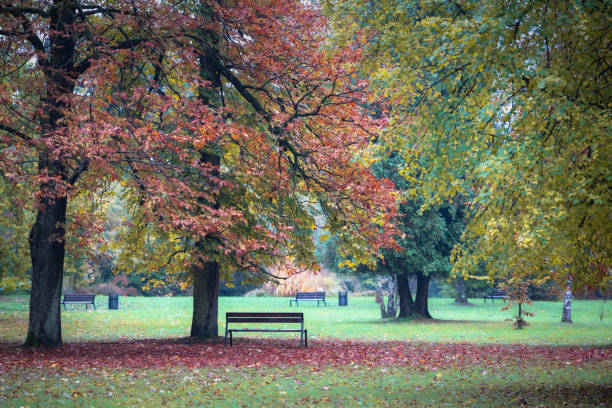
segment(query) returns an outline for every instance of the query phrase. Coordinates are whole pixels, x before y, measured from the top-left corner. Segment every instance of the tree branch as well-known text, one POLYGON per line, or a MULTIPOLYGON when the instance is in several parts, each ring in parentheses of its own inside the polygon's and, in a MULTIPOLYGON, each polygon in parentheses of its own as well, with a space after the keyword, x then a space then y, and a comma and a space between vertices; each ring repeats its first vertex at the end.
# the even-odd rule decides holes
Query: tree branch
POLYGON ((83 173, 88 169, 89 165, 89 161, 88 159, 85 159, 81 160, 77 168, 73 173, 68 179, 68 183, 71 185, 74 185, 81 175, 83 173))
POLYGON ((12 128, 12 127, 0 123, 0 130, 10 133, 28 142, 28 143, 32 143, 33 142, 31 137, 22 132, 12 128))
POLYGON ((46 10, 39 8, 23 6, 0 6, 0 13, 4 13, 11 14, 16 17, 22 17, 26 14, 34 14, 38 15, 42 17, 50 17, 50 13, 46 10))

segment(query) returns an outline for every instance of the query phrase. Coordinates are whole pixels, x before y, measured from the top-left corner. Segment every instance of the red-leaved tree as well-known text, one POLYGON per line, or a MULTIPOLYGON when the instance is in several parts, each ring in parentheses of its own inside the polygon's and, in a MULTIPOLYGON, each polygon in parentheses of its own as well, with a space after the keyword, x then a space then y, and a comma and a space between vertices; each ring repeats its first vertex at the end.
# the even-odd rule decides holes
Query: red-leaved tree
POLYGON ((37 217, 29 236, 33 270, 29 328, 26 345, 56 346, 62 343, 59 304, 62 283, 68 201, 78 188, 96 191, 103 185, 120 182, 125 196, 138 212, 139 225, 180 243, 180 250, 169 249, 167 264, 175 259, 190 270, 187 278, 194 283, 193 337, 217 337, 217 309, 219 277, 237 270, 256 275, 268 274, 267 266, 280 263, 296 270, 317 268, 312 241, 314 224, 337 235, 345 252, 361 262, 371 261, 381 247, 392 245, 396 195, 390 182, 374 179, 361 155, 385 123, 385 106, 372 101, 355 67, 361 53, 355 48, 336 49, 326 41, 327 25, 317 6, 285 0, 236 2, 226 5, 215 2, 160 4, 154 1, 106 2, 102 5, 60 0, 0 4, 2 64, 0 125, 2 174, 13 183, 27 182, 39 185, 36 197, 37 217))
MULTIPOLYGON (((217 337, 218 288, 220 276, 229 279, 235 270, 251 276, 268 275, 268 265, 281 265, 294 271, 318 268, 312 238, 315 221, 338 237, 344 251, 362 262, 371 262, 382 246, 392 246, 395 231, 390 222, 395 213, 396 193, 388 181, 375 179, 360 156, 386 123, 383 106, 370 99, 367 82, 361 79, 356 67, 361 55, 356 48, 337 49, 325 41, 329 30, 317 6, 283 0, 266 2, 248 1, 222 6, 214 2, 200 2, 196 11, 186 10, 182 37, 177 43, 182 59, 171 85, 168 76, 159 76, 155 94, 197 105, 193 110, 211 116, 207 123, 184 134, 197 148, 168 156, 176 169, 183 169, 161 179, 157 169, 144 162, 135 166, 134 191, 142 192, 133 201, 141 215, 135 228, 142 232, 142 220, 160 235, 172 230, 182 246, 165 246, 169 258, 160 265, 166 267, 172 257, 191 266, 188 278, 194 285, 194 307, 191 335, 202 338, 217 337), (191 169, 184 169, 185 163, 192 163, 191 169)), ((175 132, 186 110, 166 113, 165 120, 178 122, 167 128, 175 132)), ((174 60, 171 55, 164 57, 168 65, 161 70, 168 71, 174 60)))

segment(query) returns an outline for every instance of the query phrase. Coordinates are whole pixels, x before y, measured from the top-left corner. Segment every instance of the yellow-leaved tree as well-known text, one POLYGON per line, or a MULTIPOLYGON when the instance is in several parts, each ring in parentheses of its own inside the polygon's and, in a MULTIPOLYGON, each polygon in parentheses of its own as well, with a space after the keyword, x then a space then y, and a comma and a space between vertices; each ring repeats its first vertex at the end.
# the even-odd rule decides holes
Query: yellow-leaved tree
POLYGON ((454 255, 454 273, 469 274, 485 262, 491 277, 514 281, 551 276, 561 284, 571 279, 575 287, 596 287, 610 281, 612 175, 610 171, 612 90, 609 83, 612 58, 611 2, 607 1, 436 1, 389 0, 364 2, 327 0, 325 9, 335 17, 343 40, 357 42, 365 51, 364 69, 380 91, 395 103, 394 127, 390 129, 388 143, 404 152, 407 164, 402 174, 414 184, 414 193, 426 197, 426 206, 457 194, 470 198, 473 216, 454 255))

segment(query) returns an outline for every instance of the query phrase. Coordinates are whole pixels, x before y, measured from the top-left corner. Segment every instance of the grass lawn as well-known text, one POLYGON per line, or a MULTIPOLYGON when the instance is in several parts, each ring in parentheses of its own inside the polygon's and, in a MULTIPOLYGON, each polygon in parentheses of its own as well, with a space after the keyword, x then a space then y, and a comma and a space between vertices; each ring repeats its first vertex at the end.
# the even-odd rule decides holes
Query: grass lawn
POLYGON ((96 406, 120 406, 124 407, 157 406, 187 407, 200 406, 223 407, 257 407, 307 406, 337 407, 358 406, 375 407, 436 406, 503 407, 536 406, 555 407, 559 406, 582 407, 607 406, 612 388, 609 367, 593 367, 581 370, 529 368, 517 369, 512 366, 499 371, 480 367, 463 370, 445 370, 416 375, 410 368, 374 367, 313 369, 302 366, 293 366, 286 368, 185 369, 128 371, 124 370, 73 370, 67 371, 41 370, 16 370, 0 377, 0 406, 96 406))
MULTIPOLYGON (((419 341, 432 342, 508 343, 566 345, 612 345, 612 302, 590 301, 574 301, 572 313, 573 324, 560 324, 562 302, 535 302, 525 308, 535 313, 534 317, 526 318, 531 325, 526 330, 515 330, 507 319, 514 314, 516 310, 500 311, 503 302, 499 300, 483 303, 482 299, 471 299, 474 306, 464 307, 455 306, 450 299, 430 299, 430 312, 437 319, 431 322, 413 321, 382 321, 375 300, 369 297, 349 297, 348 307, 339 307, 337 298, 329 298, 327 307, 317 307, 315 302, 307 302, 299 307, 289 307, 289 298, 259 297, 220 297, 219 326, 223 331, 225 311, 301 311, 305 313, 306 326, 312 339, 331 337, 346 339, 419 341), (599 319, 603 306, 603 320, 599 319)), ((119 310, 107 310, 108 299, 97 295, 96 299, 97 311, 85 311, 84 305, 68 305, 68 311, 62 311, 62 335, 66 342, 138 338, 172 338, 189 336, 193 300, 189 297, 168 297, 156 298, 134 297, 120 297, 119 310)), ((23 342, 27 331, 27 298, 23 296, 4 297, 0 304, 0 342, 23 342)), ((254 336, 264 336, 260 332, 254 336)))
POLYGON ((186 344, 173 340, 136 340, 141 339, 174 339, 188 336, 192 310, 191 298, 120 298, 119 310, 107 310, 108 298, 96 296, 98 311, 84 311, 84 306, 69 306, 69 311, 62 311, 62 331, 66 347, 48 352, 18 349, 15 345, 25 338, 27 326, 27 297, 6 295, 0 299, 0 407, 41 406, 178 406, 314 406, 333 407, 356 406, 477 406, 571 406, 576 407, 609 406, 612 393, 612 302, 573 301, 573 324, 560 324, 561 302, 536 302, 527 309, 537 314, 527 320, 532 324, 524 330, 514 330, 507 319, 513 312, 499 310, 503 303, 474 299, 472 307, 457 307, 448 299, 431 299, 430 310, 436 321, 381 321, 373 298, 349 298, 349 307, 338 307, 336 298, 329 298, 327 307, 317 307, 310 302, 290 309, 288 298, 220 298, 219 326, 222 331, 225 311, 303 311, 313 345, 306 350, 295 348, 295 333, 280 335, 284 340, 261 339, 262 333, 251 334, 248 340, 238 333, 234 348, 208 344, 186 344), (279 355, 289 356, 293 361, 274 359, 279 355))

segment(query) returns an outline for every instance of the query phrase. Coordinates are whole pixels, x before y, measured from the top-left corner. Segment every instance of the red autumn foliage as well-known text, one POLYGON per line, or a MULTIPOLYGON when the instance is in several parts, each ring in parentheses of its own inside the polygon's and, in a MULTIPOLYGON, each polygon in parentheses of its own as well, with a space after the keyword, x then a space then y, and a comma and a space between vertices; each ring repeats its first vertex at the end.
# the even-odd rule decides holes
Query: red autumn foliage
POLYGON ((357 341, 331 339, 317 340, 310 343, 308 348, 298 348, 298 340, 236 338, 233 348, 217 343, 198 342, 188 339, 140 340, 108 342, 71 343, 56 349, 24 349, 13 345, 5 344, 0 346, 0 372, 9 370, 14 367, 27 367, 34 368, 57 367, 72 369, 105 368, 130 369, 158 369, 172 367, 245 367, 303 365, 317 368, 361 365, 370 366, 407 366, 419 371, 434 371, 438 369, 483 365, 492 368, 500 367, 504 365, 523 366, 536 364, 543 367, 580 366, 612 359, 612 348, 566 346, 490 345, 476 345, 468 343, 441 343, 379 342, 370 343, 357 341))
POLYGON ((77 246, 85 247, 105 226, 84 215, 71 216, 72 199, 82 191, 96 192, 117 182, 151 228, 181 236, 182 252, 196 252, 196 262, 222 262, 225 269, 260 274, 264 266, 294 260, 300 269, 317 267, 312 241, 313 212, 318 208, 326 215, 324 227, 334 232, 351 253, 374 255, 379 248, 393 245, 396 194, 390 182, 376 179, 358 156, 386 123, 385 106, 374 104, 356 66, 361 57, 358 47, 333 48, 327 39, 327 23, 316 3, 287 0, 224 2, 202 1, 198 11, 182 2, 143 0, 85 4, 63 0, 26 0, 20 6, 1 0, 0 70, 8 74, 0 82, 0 171, 8 183, 38 187, 24 202, 33 202, 37 217, 30 236, 32 259, 32 310, 27 345, 61 345, 59 303, 66 234, 85 231, 77 246))

